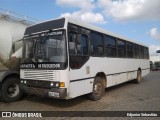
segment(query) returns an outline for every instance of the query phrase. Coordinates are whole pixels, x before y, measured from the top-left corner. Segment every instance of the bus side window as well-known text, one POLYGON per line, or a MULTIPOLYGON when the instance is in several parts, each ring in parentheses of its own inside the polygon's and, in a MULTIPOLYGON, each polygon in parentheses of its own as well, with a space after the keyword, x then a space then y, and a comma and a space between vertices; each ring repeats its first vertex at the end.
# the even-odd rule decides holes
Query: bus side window
POLYGON ((75 44, 76 40, 76 33, 73 32, 69 32, 68 38, 69 40, 69 50, 70 54, 76 54, 75 44))
POLYGON ((117 53, 116 55, 116 38, 109 36, 105 36, 104 39, 105 41, 106 53, 105 53, 107 57, 116 57, 117 53))
POLYGON ((71 69, 78 69, 82 67, 86 62, 89 58, 89 54, 88 50, 89 46, 88 37, 86 34, 74 32, 69 32, 68 38, 69 40, 68 39, 69 43, 69 47, 70 55, 69 54, 70 60, 70 65, 71 69))
POLYGON ((82 34, 77 35, 80 36, 78 38, 77 49, 77 53, 81 55, 88 55, 88 43, 87 39, 88 39, 86 35, 82 34))
POLYGON ((119 40, 117 40, 117 44, 118 52, 118 57, 122 58, 126 58, 126 45, 125 41, 119 40))
POLYGON ((146 46, 144 50, 144 55, 145 59, 149 59, 149 57, 148 48, 146 46))
POLYGON ((133 54, 133 44, 129 42, 126 42, 127 46, 127 58, 133 58, 134 57, 133 54))
POLYGON ((103 57, 104 55, 104 47, 103 36, 97 33, 93 32, 91 32, 90 37, 91 51, 91 56, 98 57, 103 57))
POLYGON ((140 59, 138 58, 140 58, 139 51, 139 45, 135 44, 134 45, 134 58, 140 59))
POLYGON ((140 46, 140 58, 143 59, 144 59, 144 47, 142 46, 140 46))

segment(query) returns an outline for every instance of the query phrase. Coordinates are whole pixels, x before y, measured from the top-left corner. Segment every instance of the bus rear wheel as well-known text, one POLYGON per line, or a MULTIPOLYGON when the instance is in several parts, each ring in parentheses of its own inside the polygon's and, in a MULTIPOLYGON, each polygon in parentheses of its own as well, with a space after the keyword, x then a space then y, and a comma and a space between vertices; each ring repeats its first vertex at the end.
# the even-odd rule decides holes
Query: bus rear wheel
POLYGON ((93 88, 93 92, 88 95, 89 99, 95 101, 99 100, 103 97, 105 90, 104 86, 104 82, 102 78, 98 76, 97 78, 96 76, 94 81, 93 88))
POLYGON ((141 70, 138 70, 137 72, 137 76, 136 83, 139 84, 141 82, 142 78, 141 70))

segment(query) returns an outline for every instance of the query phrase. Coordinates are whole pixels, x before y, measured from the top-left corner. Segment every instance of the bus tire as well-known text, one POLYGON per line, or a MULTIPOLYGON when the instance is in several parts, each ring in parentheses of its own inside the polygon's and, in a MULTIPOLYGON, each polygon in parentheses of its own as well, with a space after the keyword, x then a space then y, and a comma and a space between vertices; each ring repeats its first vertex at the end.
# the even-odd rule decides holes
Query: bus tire
POLYGON ((102 78, 98 76, 96 77, 95 78, 93 86, 93 92, 88 95, 89 99, 95 101, 99 100, 103 97, 105 90, 104 82, 102 78))
POLYGON ((14 102, 18 100, 22 97, 22 92, 19 87, 19 82, 20 82, 18 78, 14 77, 15 78, 9 78, 5 79, 3 83, 1 85, 1 97, 3 101, 8 102, 14 102))
POLYGON ((137 72, 137 76, 136 83, 139 84, 140 83, 142 79, 142 75, 141 70, 138 70, 137 72))

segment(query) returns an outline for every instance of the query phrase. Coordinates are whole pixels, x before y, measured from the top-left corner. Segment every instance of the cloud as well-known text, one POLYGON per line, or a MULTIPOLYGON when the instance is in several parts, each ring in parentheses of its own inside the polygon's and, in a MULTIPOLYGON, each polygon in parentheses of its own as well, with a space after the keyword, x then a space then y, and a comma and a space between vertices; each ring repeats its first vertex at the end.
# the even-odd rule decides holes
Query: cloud
POLYGON ((93 0, 56 0, 56 4, 60 6, 61 6, 65 7, 63 6, 68 7, 75 7, 85 10, 83 9, 87 10, 86 9, 88 10, 89 8, 89 10, 94 8, 95 7, 94 2, 93 0))
POLYGON ((86 22, 91 23, 102 23, 100 24, 105 23, 107 22, 105 20, 101 13, 94 13, 91 11, 86 11, 88 12, 81 10, 79 11, 78 11, 71 13, 65 13, 60 16, 61 17, 68 16, 66 17, 71 17, 77 19, 79 19, 86 22))
POLYGON ((81 20, 89 23, 98 23, 102 24, 106 23, 104 16, 103 17, 102 13, 97 12, 93 12, 96 7, 95 8, 95 4, 94 0, 56 0, 56 4, 60 6, 71 7, 79 8, 79 10, 78 11, 63 13, 59 16, 62 17, 66 16, 81 20))
POLYGON ((149 32, 150 35, 153 39, 160 40, 160 31, 159 33, 158 28, 154 27, 155 28, 152 28, 149 32))
POLYGON ((110 16, 116 20, 120 21, 141 20, 160 20, 160 0, 127 0, 98 0, 99 8, 100 6, 103 10, 103 14, 107 16, 110 16))
POLYGON ((149 48, 149 54, 152 56, 156 56, 160 54, 156 53, 157 50, 160 50, 160 46, 156 45, 150 45, 149 48))
POLYGON ((96 22, 100 23, 104 23, 106 22, 105 18, 110 17, 117 21, 137 21, 142 20, 140 21, 153 20, 160 20, 160 0, 117 0, 56 0, 56 4, 60 6, 65 7, 78 8, 79 10, 72 12, 64 13, 60 16, 74 16, 74 18, 77 18, 87 22, 96 23, 96 22), (96 10, 100 11, 102 12, 95 12, 96 10), (90 16, 90 20, 88 19, 90 16), (78 15, 80 16, 75 16, 78 15))

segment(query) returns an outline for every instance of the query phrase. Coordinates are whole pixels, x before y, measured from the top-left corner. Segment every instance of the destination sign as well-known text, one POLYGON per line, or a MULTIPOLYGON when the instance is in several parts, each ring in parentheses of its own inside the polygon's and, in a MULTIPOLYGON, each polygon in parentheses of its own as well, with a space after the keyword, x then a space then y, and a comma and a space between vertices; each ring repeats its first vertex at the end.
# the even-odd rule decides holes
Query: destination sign
POLYGON ((32 38, 33 39, 39 37, 52 36, 63 35, 63 31, 61 30, 57 31, 47 32, 42 33, 29 36, 27 36, 23 39, 27 39, 32 38))
POLYGON ((26 64, 21 64, 20 68, 23 69, 60 69, 60 68, 64 66, 62 64, 61 66, 62 62, 61 64, 59 63, 41 63, 35 64, 37 63, 32 64, 28 64, 24 63, 26 64))

